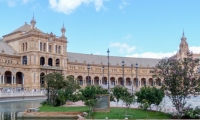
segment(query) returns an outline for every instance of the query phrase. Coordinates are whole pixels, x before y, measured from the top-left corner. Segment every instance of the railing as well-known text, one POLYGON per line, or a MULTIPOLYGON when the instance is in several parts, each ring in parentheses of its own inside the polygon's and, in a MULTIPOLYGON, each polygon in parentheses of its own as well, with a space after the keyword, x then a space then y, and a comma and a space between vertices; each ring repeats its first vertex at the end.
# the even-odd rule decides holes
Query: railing
POLYGON ((28 92, 30 91, 26 92, 28 91, 24 91, 16 92, 18 91, 14 92, 10 91, 12 92, 4 92, 0 91, 0 97, 9 97, 22 96, 42 96, 46 95, 46 91, 38 91, 28 92))
POLYGON ((63 68, 64 67, 51 66, 42 66, 41 64, 40 68, 51 69, 55 69, 62 70, 63 68))

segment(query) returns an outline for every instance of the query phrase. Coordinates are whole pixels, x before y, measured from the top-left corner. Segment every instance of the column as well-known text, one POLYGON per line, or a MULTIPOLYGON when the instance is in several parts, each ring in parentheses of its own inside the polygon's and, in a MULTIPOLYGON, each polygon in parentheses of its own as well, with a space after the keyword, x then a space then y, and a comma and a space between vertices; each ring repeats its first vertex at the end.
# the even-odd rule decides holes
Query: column
POLYGON ((11 84, 13 84, 13 76, 11 76, 11 84))
POLYGON ((37 42, 39 42, 38 47, 38 51, 40 51, 40 40, 37 42))
POLYGON ((2 82, 2 75, 0 75, 0 85, 2 82))
POLYGON ((62 60, 63 61, 62 64, 64 65, 60 66, 64 68, 65 62, 64 61, 64 57, 62 60))
POLYGON ((126 84, 126 77, 124 77, 124 86, 128 86, 126 84))
POLYGON ((84 86, 87 86, 86 81, 86 79, 84 79, 84 86))
POLYGON ((48 47, 48 41, 46 44, 46 52, 49 52, 48 47))
POLYGON ((54 44, 54 53, 56 53, 56 44, 54 44))
POLYGON ((16 76, 14 76, 14 84, 16 84, 16 76))
POLYGON ((63 54, 63 45, 61 45, 61 54, 63 54))
POLYGON ((5 83, 4 78, 4 74, 3 77, 3 85, 5 83))
POLYGON ((24 84, 24 75, 22 73, 22 84, 24 84))

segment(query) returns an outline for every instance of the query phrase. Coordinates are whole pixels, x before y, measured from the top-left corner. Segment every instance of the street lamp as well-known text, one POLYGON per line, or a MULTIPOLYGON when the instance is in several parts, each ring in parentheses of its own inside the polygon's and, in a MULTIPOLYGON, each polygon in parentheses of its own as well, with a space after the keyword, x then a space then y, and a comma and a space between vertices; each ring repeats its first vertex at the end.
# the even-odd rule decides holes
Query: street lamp
POLYGON ((88 71, 88 85, 89 83, 90 78, 89 80, 89 74, 90 66, 88 63, 87 67, 88 71))
POLYGON ((104 83, 104 66, 102 66, 103 74, 102 82, 103 81, 104 83))
POLYGON ((138 64, 137 63, 135 64, 136 70, 136 90, 138 86, 138 81, 137 74, 138 64))
POLYGON ((132 82, 132 96, 133 94, 133 81, 134 83, 133 77, 133 73, 132 68, 133 70, 133 64, 131 64, 131 70, 132 82))
POLYGON ((122 83, 123 87, 124 85, 124 65, 125 63, 123 59, 122 63, 122 67, 123 71, 122 70, 123 74, 122 72, 122 80, 123 78, 122 83))
POLYGON ((109 49, 107 50, 108 56, 108 92, 109 90, 109 51, 110 53, 109 49))

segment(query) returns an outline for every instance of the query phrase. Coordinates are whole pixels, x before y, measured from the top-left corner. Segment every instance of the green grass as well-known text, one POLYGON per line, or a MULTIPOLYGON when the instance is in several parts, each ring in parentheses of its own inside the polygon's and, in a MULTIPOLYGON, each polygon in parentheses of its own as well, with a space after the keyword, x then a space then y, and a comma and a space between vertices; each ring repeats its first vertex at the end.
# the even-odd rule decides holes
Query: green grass
MULTIPOLYGON (((170 119, 170 116, 167 114, 161 112, 151 111, 144 111, 140 109, 134 109, 130 108, 127 114, 131 116, 126 116, 130 119, 170 119)), ((116 108, 112 107, 111 109, 110 107, 110 112, 93 112, 93 115, 92 113, 91 118, 98 119, 106 119, 104 118, 108 117, 108 119, 124 119, 125 117, 126 108, 116 108)), ((88 107, 56 107, 47 106, 45 105, 40 107, 40 112, 88 112, 88 107)))

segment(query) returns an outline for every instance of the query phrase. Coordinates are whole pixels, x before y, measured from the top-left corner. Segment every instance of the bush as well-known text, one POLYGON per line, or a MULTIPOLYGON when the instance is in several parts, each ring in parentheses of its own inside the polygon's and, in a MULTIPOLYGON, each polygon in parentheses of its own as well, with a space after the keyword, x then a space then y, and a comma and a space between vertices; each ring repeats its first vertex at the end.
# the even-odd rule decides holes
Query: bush
POLYGON ((143 110, 145 110, 150 106, 152 105, 150 104, 154 104, 158 106, 161 102, 164 96, 164 92, 163 89, 159 89, 155 87, 145 87, 147 86, 143 87, 139 90, 141 91, 136 92, 135 94, 137 97, 137 102, 141 103, 142 104, 141 108, 142 106, 143 110))
POLYGON ((182 118, 185 119, 200 119, 200 108, 198 107, 197 107, 194 109, 189 106, 183 109, 183 114, 182 118))

